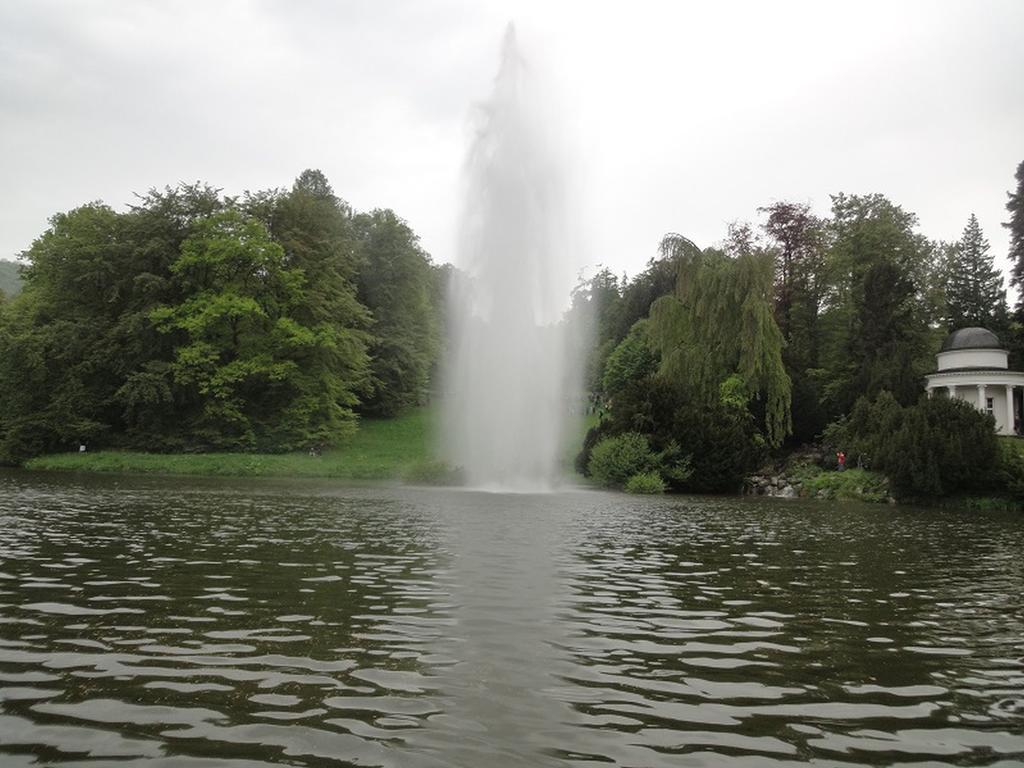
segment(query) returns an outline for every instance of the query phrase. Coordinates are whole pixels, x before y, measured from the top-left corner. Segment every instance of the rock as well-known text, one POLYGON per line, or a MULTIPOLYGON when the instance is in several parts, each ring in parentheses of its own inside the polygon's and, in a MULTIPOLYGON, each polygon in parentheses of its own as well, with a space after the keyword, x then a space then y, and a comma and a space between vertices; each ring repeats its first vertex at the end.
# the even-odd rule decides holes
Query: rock
POLYGON ((785 498, 796 498, 798 494, 795 488, 791 485, 787 485, 781 489, 778 496, 785 498))

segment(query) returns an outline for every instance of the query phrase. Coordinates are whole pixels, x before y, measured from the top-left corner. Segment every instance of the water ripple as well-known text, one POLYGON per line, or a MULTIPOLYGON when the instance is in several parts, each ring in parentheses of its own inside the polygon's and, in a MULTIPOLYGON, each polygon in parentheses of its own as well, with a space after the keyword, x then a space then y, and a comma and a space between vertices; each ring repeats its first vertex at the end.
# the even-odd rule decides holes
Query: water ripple
POLYGON ((0 764, 180 768, 245 768, 270 765, 499 766, 1021 765, 1024 754, 1024 523, 1019 516, 718 499, 640 499, 585 492, 545 496, 507 496, 427 490, 333 489, 316 485, 59 478, 3 472, 0 476, 0 764))

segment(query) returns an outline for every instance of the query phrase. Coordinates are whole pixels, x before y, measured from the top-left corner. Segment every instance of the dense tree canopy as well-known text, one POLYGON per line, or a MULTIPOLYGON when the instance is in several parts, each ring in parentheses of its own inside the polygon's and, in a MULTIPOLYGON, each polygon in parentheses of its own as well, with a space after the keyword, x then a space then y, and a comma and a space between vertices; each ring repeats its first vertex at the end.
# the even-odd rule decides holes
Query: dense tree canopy
POLYGON ((437 283, 443 279, 420 248, 416 234, 390 210, 376 210, 356 217, 354 223, 359 249, 364 265, 358 280, 358 297, 365 305, 372 308, 374 317, 371 371, 371 389, 364 401, 364 411, 389 416, 427 397, 432 366, 439 354, 440 336, 437 283))
POLYGON ((828 257, 829 287, 825 297, 827 308, 821 322, 826 326, 822 352, 823 398, 829 413, 834 416, 847 411, 861 394, 873 396, 885 388, 904 403, 914 402, 922 388, 922 376, 934 364, 923 287, 930 263, 931 243, 915 230, 917 218, 880 195, 850 196, 841 194, 833 197, 832 242, 828 257))
POLYGON ((438 297, 435 271, 410 229, 389 210, 356 217, 318 171, 305 171, 290 189, 247 194, 241 202, 200 183, 148 193, 124 214, 96 202, 58 215, 25 254, 24 292, 0 308, 0 458, 13 462, 41 451, 72 448, 80 442, 161 450, 225 449, 279 451, 330 444, 354 429, 358 411, 387 401, 389 414, 419 401, 437 353, 438 297), (405 364, 415 369, 410 375, 385 376, 405 364), (387 357, 398 346, 400 363, 387 357))
POLYGON ((651 308, 651 339, 661 358, 661 374, 678 383, 698 401, 713 403, 718 399, 722 382, 735 373, 746 383, 749 393, 762 404, 764 435, 770 444, 779 446, 791 428, 790 401, 790 381, 782 361, 783 338, 773 315, 773 266, 771 254, 745 249, 732 259, 719 251, 692 252, 689 241, 670 236, 662 244, 663 251, 678 254, 681 249, 691 254, 682 264, 675 292, 657 300, 651 308))
MULTIPOLYGON (((692 469, 685 480, 671 481, 663 461, 657 467, 670 486, 706 490, 733 489, 773 445, 814 442, 867 411, 856 403, 877 402, 883 424, 887 413, 907 413, 906 430, 892 425, 885 439, 873 444, 904 444, 903 459, 890 461, 896 488, 926 495, 940 488, 961 490, 975 487, 960 476, 937 484, 921 476, 959 460, 976 470, 977 457, 991 455, 987 422, 942 404, 911 408, 923 393, 924 375, 934 369, 934 355, 947 332, 966 325, 990 327, 1011 346, 1023 347, 1020 318, 1010 326, 1001 280, 978 222, 972 215, 961 239, 952 245, 932 242, 919 231, 917 218, 882 194, 833 196, 831 217, 817 218, 807 205, 782 201, 758 209, 763 218, 759 229, 743 222, 732 226, 720 247, 703 249, 679 234, 665 237, 659 258, 631 280, 603 270, 581 286, 569 321, 582 305, 590 310, 592 343, 587 380, 601 415, 575 464, 585 471, 592 448, 613 436, 637 433, 647 438, 654 456, 675 455, 692 469), (968 430, 985 449, 957 455, 955 428, 968 430), (922 453, 908 446, 924 434, 946 453, 922 453), (959 426, 941 427, 946 417, 959 426)), ((1024 163, 1018 171, 1019 190, 1010 196, 1011 232, 1024 235, 1024 163)), ((863 440, 846 430, 845 447, 859 457, 863 440)))
MULTIPOLYGON (((85 443, 157 450, 289 450, 326 446, 355 429, 359 415, 389 416, 428 398, 444 339, 443 287, 451 269, 434 267, 409 225, 390 210, 353 211, 318 170, 306 170, 289 189, 272 189, 230 198, 199 182, 148 192, 124 213, 95 202, 58 214, 22 258, 24 266, 0 262, 0 392, 0 462, 85 443), (20 295, 11 288, 11 270, 19 272, 20 295)), ((602 269, 577 287, 565 319, 585 345, 587 403, 601 414, 576 463, 586 472, 594 446, 646 445, 650 460, 635 471, 677 489, 731 490, 770 450, 844 432, 851 451, 885 462, 885 446, 904 446, 889 462, 896 484, 925 494, 971 482, 932 477, 940 463, 961 461, 955 442, 944 442, 943 418, 957 422, 980 442, 987 425, 946 405, 916 405, 942 336, 956 326, 979 325, 994 329, 1017 354, 1024 349, 1024 318, 1007 314, 1005 294, 987 242, 973 214, 957 243, 934 243, 918 231, 917 216, 883 196, 837 194, 829 217, 819 218, 805 204, 779 201, 759 209, 760 225, 735 223, 719 246, 703 248, 679 234, 666 235, 656 258, 631 279, 602 269), (923 435, 944 449, 922 453, 912 444, 923 435), (872 420, 889 431, 880 440, 864 425, 872 420)), ((1014 286, 1024 281, 1024 162, 1008 202, 1014 286)))

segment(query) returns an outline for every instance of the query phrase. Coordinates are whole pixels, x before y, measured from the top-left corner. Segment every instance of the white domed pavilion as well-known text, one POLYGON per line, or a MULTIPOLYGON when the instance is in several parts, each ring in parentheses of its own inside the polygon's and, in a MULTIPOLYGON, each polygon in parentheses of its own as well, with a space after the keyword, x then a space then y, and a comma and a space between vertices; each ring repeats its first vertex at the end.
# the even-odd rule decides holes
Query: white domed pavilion
POLYGON ((1008 351, 1003 348, 997 336, 987 329, 976 327, 958 329, 948 336, 937 356, 937 372, 927 376, 926 390, 931 397, 944 389, 949 396, 967 401, 980 410, 994 416, 999 434, 1013 435, 1018 433, 1024 387, 1024 372, 1012 371, 1008 369, 1008 351))

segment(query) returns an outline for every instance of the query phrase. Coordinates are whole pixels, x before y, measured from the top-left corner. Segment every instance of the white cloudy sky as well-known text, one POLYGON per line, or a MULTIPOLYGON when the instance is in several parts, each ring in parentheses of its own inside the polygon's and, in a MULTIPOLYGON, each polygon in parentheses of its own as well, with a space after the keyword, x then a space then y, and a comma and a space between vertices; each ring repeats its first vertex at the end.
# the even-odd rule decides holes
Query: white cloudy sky
POLYGON ((48 215, 97 198, 120 208, 137 192, 182 181, 206 180, 230 193, 289 184, 304 167, 322 168, 339 194, 359 209, 390 206, 410 222, 437 261, 453 260, 460 178, 471 105, 486 97, 497 66, 499 43, 507 20, 515 20, 529 60, 558 97, 561 127, 573 146, 574 203, 587 261, 634 273, 652 256, 663 233, 680 231, 705 246, 723 238, 728 221, 756 218, 756 207, 781 199, 804 201, 826 213, 831 192, 881 192, 919 215, 926 235, 955 240, 973 210, 1000 258, 1007 250, 1005 198, 1024 149, 1024 0, 804 2, 485 2, 478 0, 228 1, 4 0, 0 10, 0 258, 13 257, 44 229, 48 215))

